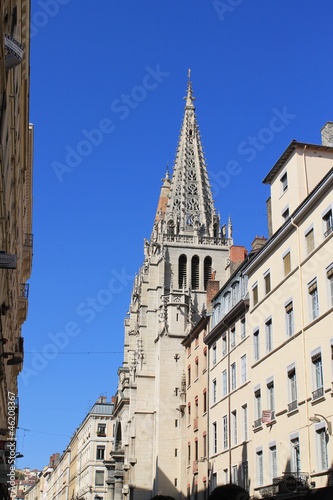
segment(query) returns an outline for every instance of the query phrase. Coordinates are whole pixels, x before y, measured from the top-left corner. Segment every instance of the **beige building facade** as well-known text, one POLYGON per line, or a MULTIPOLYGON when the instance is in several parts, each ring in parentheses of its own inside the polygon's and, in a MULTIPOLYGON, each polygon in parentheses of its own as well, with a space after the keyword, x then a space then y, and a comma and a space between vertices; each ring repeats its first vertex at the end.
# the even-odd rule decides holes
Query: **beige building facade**
POLYGON ((30 0, 3 0, 0 6, 0 166, 0 343, 0 497, 9 498, 12 476, 10 467, 16 454, 13 448, 9 449, 9 443, 13 442, 18 422, 19 402, 18 395, 17 378, 22 368, 23 356, 23 339, 21 335, 21 327, 27 316, 29 286, 27 282, 31 272, 32 258, 32 177, 33 129, 29 122, 29 96, 30 74, 29 60, 30 52, 29 27, 30 17, 30 0))
POLYGON ((26 500, 109 500, 111 494, 110 490, 111 486, 107 481, 107 467, 113 442, 114 430, 114 420, 112 415, 113 403, 107 402, 105 397, 100 397, 75 432, 62 456, 54 463, 50 463, 39 475, 38 480, 26 494, 26 500))
POLYGON ((251 381, 253 416, 253 440, 252 459, 257 469, 252 481, 254 492, 262 494, 303 490, 310 486, 318 488, 332 485, 333 459, 332 428, 333 411, 332 398, 333 341, 332 336, 333 304, 332 294, 333 266, 332 212, 333 202, 333 149, 329 144, 313 145, 293 141, 263 181, 271 186, 272 237, 262 249, 249 263, 246 269, 250 297, 249 324, 252 341, 251 381), (295 477, 290 486, 286 485, 286 477, 295 477))

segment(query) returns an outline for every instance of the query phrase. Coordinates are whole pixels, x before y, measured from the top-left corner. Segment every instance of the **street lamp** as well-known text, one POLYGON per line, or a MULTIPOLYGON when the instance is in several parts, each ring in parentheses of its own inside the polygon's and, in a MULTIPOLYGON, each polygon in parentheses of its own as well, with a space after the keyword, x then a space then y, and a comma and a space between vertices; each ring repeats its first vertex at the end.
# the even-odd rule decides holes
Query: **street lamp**
POLYGON ((328 421, 327 418, 320 414, 314 414, 314 416, 313 417, 309 417, 309 421, 310 421, 313 423, 319 423, 322 418, 325 422, 327 426, 327 431, 329 435, 332 435, 332 426, 331 422, 328 421))

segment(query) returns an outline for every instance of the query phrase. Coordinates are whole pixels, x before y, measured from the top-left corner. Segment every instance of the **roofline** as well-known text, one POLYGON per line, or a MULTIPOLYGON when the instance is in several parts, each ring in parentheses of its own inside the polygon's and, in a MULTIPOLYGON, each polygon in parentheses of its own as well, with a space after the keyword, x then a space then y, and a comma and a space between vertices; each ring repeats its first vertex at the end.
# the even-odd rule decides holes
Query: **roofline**
POLYGON ((210 315, 206 313, 205 313, 186 336, 182 341, 181 343, 185 348, 188 345, 190 340, 192 340, 198 336, 200 332, 204 329, 207 324, 209 320, 210 315))
POLYGON ((280 170, 287 160, 298 147, 307 147, 314 148, 318 150, 333 151, 333 147, 303 142, 299 142, 293 139, 269 172, 263 180, 262 182, 265 184, 271 184, 276 175, 280 170))
POLYGON ((260 258, 267 253, 280 237, 290 230, 295 228, 293 224, 296 219, 297 223, 297 220, 302 217, 303 213, 307 208, 310 203, 315 201, 317 197, 316 195, 326 188, 329 184, 333 175, 333 166, 329 171, 311 192, 305 199, 296 209, 291 215, 287 221, 276 231, 262 248, 258 252, 247 265, 244 270, 244 274, 248 274, 255 266, 260 258))

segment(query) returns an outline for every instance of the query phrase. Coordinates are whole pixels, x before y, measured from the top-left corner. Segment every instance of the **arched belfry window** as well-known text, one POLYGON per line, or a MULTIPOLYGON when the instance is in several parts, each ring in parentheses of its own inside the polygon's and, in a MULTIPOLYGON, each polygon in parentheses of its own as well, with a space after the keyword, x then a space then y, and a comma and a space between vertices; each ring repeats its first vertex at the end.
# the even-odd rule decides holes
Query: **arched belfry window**
POLYGON ((182 254, 179 258, 178 273, 178 283, 179 289, 181 289, 186 288, 187 284, 187 259, 186 255, 182 254))
POLYGON ((196 255, 192 257, 191 266, 191 286, 192 290, 198 290, 199 288, 199 257, 196 255))
POLYGON ((211 279, 212 271, 212 260, 210 256, 206 256, 204 260, 204 288, 206 291, 208 279, 211 279))

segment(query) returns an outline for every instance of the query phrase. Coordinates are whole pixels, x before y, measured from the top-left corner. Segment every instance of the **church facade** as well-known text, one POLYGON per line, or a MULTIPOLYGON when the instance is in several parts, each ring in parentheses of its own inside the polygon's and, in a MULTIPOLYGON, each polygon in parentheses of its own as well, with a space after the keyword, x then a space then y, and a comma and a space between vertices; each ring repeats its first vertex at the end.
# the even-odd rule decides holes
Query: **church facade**
POLYGON ((230 222, 221 228, 220 218, 215 209, 196 118, 192 86, 189 80, 187 89, 186 102, 180 137, 172 177, 167 173, 163 181, 150 240, 144 240, 144 262, 135 279, 129 311, 125 319, 124 361, 118 371, 119 381, 114 404, 115 432, 115 444, 109 465, 109 485, 115 500, 127 494, 129 498, 144 499, 157 494, 171 495, 178 499, 187 487, 184 472, 187 462, 187 445, 184 441, 187 420, 185 415, 186 371, 185 351, 181 343, 205 312, 207 283, 212 277, 222 283, 227 279, 229 254, 232 243, 232 230, 230 222))

